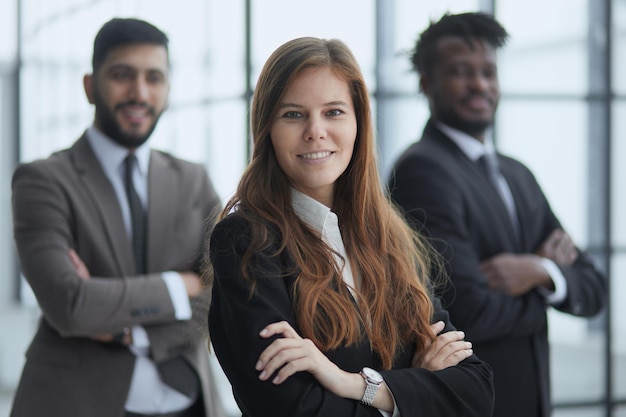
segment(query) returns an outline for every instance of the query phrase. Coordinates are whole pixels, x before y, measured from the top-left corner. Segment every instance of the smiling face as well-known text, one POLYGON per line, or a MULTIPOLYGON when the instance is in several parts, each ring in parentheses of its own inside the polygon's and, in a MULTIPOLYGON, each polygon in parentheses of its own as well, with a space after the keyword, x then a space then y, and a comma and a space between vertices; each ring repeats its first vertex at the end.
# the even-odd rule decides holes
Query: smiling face
POLYGON ((485 130, 492 124, 500 95, 497 74, 497 66, 495 49, 487 43, 478 39, 472 39, 470 43, 459 37, 444 37, 438 41, 437 50, 437 60, 433 67, 432 73, 421 78, 421 86, 424 92, 429 98, 432 116, 436 120, 465 132, 483 141, 485 130))
POLYGON ((87 75, 84 80, 86 93, 90 103, 95 104, 95 126, 112 139, 124 147, 135 148, 144 143, 152 133, 161 115, 166 107, 169 90, 168 73, 168 60, 166 48, 160 45, 146 44, 131 44, 115 48, 108 53, 105 60, 95 75, 87 75))
POLYGON ((335 181, 346 169, 352 157, 357 131, 357 125, 354 107, 349 88, 348 83, 336 75, 328 66, 308 69, 303 72, 292 82, 278 105, 277 115, 270 132, 271 140, 278 163, 289 179, 293 187, 331 208, 335 181))

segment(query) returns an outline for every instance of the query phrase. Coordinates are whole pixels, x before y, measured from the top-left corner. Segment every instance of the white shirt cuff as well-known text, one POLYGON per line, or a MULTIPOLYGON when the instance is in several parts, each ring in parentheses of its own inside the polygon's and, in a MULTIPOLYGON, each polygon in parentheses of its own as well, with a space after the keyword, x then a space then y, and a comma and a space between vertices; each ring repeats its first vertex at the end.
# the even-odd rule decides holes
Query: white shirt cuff
POLYGON ((148 336, 146 330, 142 326, 136 325, 131 327, 132 343, 129 347, 132 352, 137 356, 147 356, 149 350, 150 344, 148 336))
POLYGON ((178 320, 189 320, 192 316, 192 312, 190 303, 184 283, 181 276, 177 272, 171 271, 165 271, 161 275, 168 289, 169 294, 175 310, 175 318, 178 320))
POLYGON ((567 291, 567 283, 561 271, 554 261, 547 258, 541 258, 542 265, 550 277, 554 285, 554 291, 549 290, 544 287, 538 287, 538 291, 543 295, 547 303, 553 305, 558 304, 566 299, 567 291))

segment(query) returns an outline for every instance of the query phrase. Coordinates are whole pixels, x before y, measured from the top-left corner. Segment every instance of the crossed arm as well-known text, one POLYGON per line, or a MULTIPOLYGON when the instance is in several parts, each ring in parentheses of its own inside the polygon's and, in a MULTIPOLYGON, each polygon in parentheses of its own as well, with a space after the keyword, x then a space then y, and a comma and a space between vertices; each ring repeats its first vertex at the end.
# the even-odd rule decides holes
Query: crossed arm
POLYGON ((541 258, 550 259, 561 267, 568 267, 572 265, 578 256, 578 252, 570 235, 561 229, 555 229, 544 241, 534 254, 521 254, 501 253, 481 263, 480 268, 487 279, 490 288, 512 296, 519 296, 524 294, 536 287, 543 287, 550 291, 554 290, 554 284, 548 272, 542 264, 541 258))
MULTIPOLYGON (((270 324, 261 330, 260 337, 267 338, 277 335, 283 336, 271 343, 261 354, 255 368, 259 373, 259 379, 263 381, 267 380, 277 372, 272 380, 273 384, 280 384, 284 382, 292 375, 300 371, 310 372, 320 384, 330 391, 340 397, 355 400, 361 400, 365 389, 365 381, 359 374, 344 371, 323 354, 311 340, 302 338, 286 321, 281 321, 270 324)), ((464 340, 464 333, 460 331, 452 331, 439 334, 444 328, 444 322, 438 321, 431 326, 434 332, 438 335, 435 341, 429 344, 423 356, 414 355, 412 363, 414 367, 437 371, 457 364, 472 355, 471 343, 464 340)), ((374 397, 373 407, 390 412, 394 412, 394 401, 384 381, 374 397)))
MULTIPOLYGON (((378 409, 359 404, 366 384, 358 372, 364 366, 376 367, 376 361, 367 340, 350 346, 341 346, 332 351, 322 352, 310 341, 302 338, 295 326, 291 293, 292 277, 284 277, 284 265, 271 248, 252 255, 254 285, 240 274, 241 258, 246 251, 249 232, 243 222, 226 218, 216 228, 211 239, 210 255, 214 273, 213 292, 209 321, 211 340, 218 359, 233 388, 236 400, 243 413, 250 416, 291 416, 307 412, 311 415, 364 416, 380 416, 378 409)), ((400 413, 412 414, 413 410, 424 409, 432 410, 431 416, 484 415, 492 410, 491 370, 472 354, 462 332, 451 331, 440 334, 422 357, 411 357, 410 352, 404 352, 391 370, 382 372, 386 387, 380 389, 374 400, 374 406, 384 410, 393 410, 394 399, 400 413)), ((435 333, 442 331, 441 319, 452 331, 447 314, 439 314, 432 328, 435 333)))
MULTIPOLYGON (((133 343, 132 334, 126 327, 120 334, 111 333, 99 334, 90 336, 91 339, 102 342, 109 343, 118 343, 127 346, 131 345, 133 343)), ((194 297, 201 294, 203 286, 200 278, 196 273, 190 272, 180 272, 179 274, 185 286, 185 288, 189 297, 194 297)), ((74 249, 69 249, 68 254, 69 258, 77 273, 80 279, 85 280, 89 280, 91 277, 89 270, 83 261, 74 249)))

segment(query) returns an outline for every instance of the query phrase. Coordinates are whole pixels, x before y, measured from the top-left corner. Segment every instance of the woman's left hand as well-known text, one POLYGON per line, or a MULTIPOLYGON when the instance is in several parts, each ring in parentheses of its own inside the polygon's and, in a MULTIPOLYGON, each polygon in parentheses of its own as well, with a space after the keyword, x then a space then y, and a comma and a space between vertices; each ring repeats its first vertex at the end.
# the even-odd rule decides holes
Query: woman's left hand
POLYGON ((280 384, 297 372, 306 371, 312 374, 322 386, 337 395, 344 397, 348 397, 346 389, 347 378, 353 379, 361 384, 361 392, 364 384, 361 377, 357 374, 352 374, 342 370, 327 358, 310 339, 302 338, 293 328, 290 324, 285 321, 271 323, 260 332, 260 337, 267 338, 277 335, 284 336, 275 340, 262 352, 255 367, 260 372, 259 379, 267 380, 278 371, 272 380, 273 384, 280 384), (359 379, 354 379, 355 375, 359 379))
POLYGON ((473 354, 472 346, 471 342, 465 342, 463 331, 451 331, 444 333, 440 333, 446 325, 441 321, 431 324, 431 328, 437 336, 434 342, 427 344, 425 350, 419 355, 415 354, 411 366, 423 368, 433 371, 441 370, 456 365, 473 354))

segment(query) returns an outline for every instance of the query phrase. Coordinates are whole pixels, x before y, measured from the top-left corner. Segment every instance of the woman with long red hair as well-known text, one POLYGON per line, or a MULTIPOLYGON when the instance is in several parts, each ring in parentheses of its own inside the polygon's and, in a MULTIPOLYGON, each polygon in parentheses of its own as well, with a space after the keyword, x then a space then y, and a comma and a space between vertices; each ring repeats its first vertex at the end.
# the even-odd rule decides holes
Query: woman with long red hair
POLYGON ((206 277, 214 286, 208 326, 215 353, 232 386, 236 402, 245 416, 418 416, 490 416, 493 404, 492 371, 472 353, 470 342, 448 322, 447 315, 429 292, 429 275, 437 264, 426 243, 412 230, 387 197, 379 178, 368 92, 355 57, 341 41, 301 37, 281 45, 268 59, 259 77, 252 102, 251 117, 254 151, 234 197, 229 201, 211 237, 206 277))

